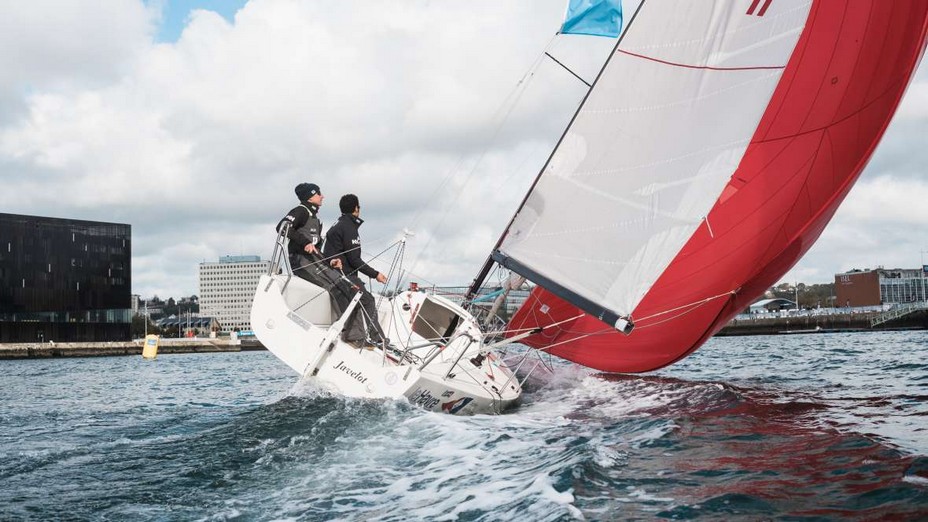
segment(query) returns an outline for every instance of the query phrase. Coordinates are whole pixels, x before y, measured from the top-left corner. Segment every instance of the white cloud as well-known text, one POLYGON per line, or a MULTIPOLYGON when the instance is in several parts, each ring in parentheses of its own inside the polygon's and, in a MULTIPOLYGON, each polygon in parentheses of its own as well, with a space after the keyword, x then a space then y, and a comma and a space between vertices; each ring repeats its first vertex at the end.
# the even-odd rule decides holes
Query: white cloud
POLYGON ((21 110, 24 95, 51 90, 66 91, 78 87, 100 87, 116 80, 127 71, 129 65, 148 44, 155 29, 157 13, 147 9, 141 2, 132 0, 114 0, 106 2, 63 2, 51 0, 31 0, 27 2, 5 2, 0 9, 0 57, 0 123, 7 121, 21 110))
MULTIPOLYGON (((583 95, 582 84, 548 60, 531 69, 547 45, 583 76, 591 80, 613 41, 575 37, 552 40, 564 10, 563 0, 439 2, 354 0, 350 1, 252 0, 229 21, 211 11, 194 10, 178 42, 154 43, 159 12, 137 0, 115 0, 88 8, 84 2, 6 2, 0 9, 0 45, 17 53, 0 53, 0 208, 7 212, 121 222, 133 224, 133 291, 144 295, 181 296, 196 292, 197 263, 231 253, 270 255, 273 225, 296 202, 292 188, 300 181, 317 181, 328 198, 321 214, 328 224, 337 216, 337 196, 352 191, 363 200, 365 251, 372 255, 396 239, 405 226, 416 229, 406 258, 421 281, 466 285, 480 266, 583 95)), ((894 264, 874 257, 888 255, 893 226, 909 232, 924 211, 903 211, 925 192, 924 183, 913 185, 927 164, 928 82, 923 70, 864 177, 819 243, 793 273, 830 274, 857 257, 872 264, 894 264), (887 213, 863 195, 875 192, 893 209, 887 213)), ((908 250, 914 239, 896 239, 908 250)))
POLYGON ((329 223, 336 217, 338 195, 352 191, 361 197, 369 224, 362 230, 372 250, 378 238, 395 238, 405 225, 416 225, 418 233, 410 250, 430 246, 415 269, 444 284, 470 278, 498 234, 582 92, 568 74, 549 67, 547 79, 520 90, 518 81, 551 38, 563 9, 560 0, 528 3, 475 2, 458 5, 425 2, 305 2, 294 0, 253 0, 237 13, 233 24, 211 11, 195 10, 177 43, 157 44, 152 40, 157 14, 139 2, 114 3, 105 10, 66 8, 48 3, 13 12, 23 23, 25 54, 44 65, 33 70, 19 68, 0 78, 0 89, 21 108, 0 114, 0 172, 6 188, 0 195, 4 211, 125 222, 133 224, 134 292, 180 295, 195 292, 196 263, 226 253, 270 253, 273 224, 296 202, 291 188, 302 180, 319 182, 329 198, 322 214, 329 223), (511 91, 522 95, 520 106, 496 135, 497 109, 511 91), (30 26, 25 19, 54 16, 58 22, 30 26), (51 33, 80 45, 47 45, 51 33), (565 89, 574 96, 552 101, 552 89, 565 89), (502 185, 493 181, 501 176, 516 181, 502 185), (543 151, 527 160, 527 148, 543 151))
POLYGON ((888 268, 915 268, 928 258, 928 234, 924 228, 928 220, 928 207, 924 203, 928 198, 928 180, 888 175, 867 176, 858 182, 816 244, 783 280, 816 283, 833 282, 834 274, 856 268, 861 269, 882 266, 888 268))

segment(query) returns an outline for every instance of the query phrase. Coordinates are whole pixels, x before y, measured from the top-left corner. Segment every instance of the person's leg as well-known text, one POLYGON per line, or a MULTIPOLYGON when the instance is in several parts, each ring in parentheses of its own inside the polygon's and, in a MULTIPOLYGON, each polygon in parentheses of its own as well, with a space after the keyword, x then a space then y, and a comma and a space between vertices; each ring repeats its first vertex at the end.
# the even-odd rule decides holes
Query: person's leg
MULTIPOLYGON (((355 295, 359 290, 354 283, 343 277, 341 273, 333 269, 325 268, 324 273, 326 278, 329 282, 330 287, 330 291, 333 301, 338 301, 338 312, 340 318, 355 295)), ((360 342, 366 339, 366 334, 364 322, 361 318, 361 314, 356 306, 344 325, 343 334, 343 339, 347 342, 360 342)))
MULTIPOLYGON (((341 317, 356 292, 352 289, 352 284, 340 277, 340 274, 317 260, 304 255, 291 256, 291 266, 295 274, 328 292, 335 320, 341 317)), ((364 340, 365 336, 363 326, 352 339, 364 340)), ((348 320, 345 328, 346 332, 354 316, 348 320)))
POLYGON ((316 266, 317 277, 326 284, 324 287, 329 293, 335 318, 341 317, 351 300, 354 293, 351 289, 351 285, 343 281, 337 271, 336 271, 321 264, 316 266))
POLYGON ((291 255, 290 258, 291 267, 293 274, 318 286, 322 286, 324 289, 324 282, 319 279, 318 275, 314 269, 312 262, 307 256, 299 254, 297 255, 291 255))
POLYGON ((379 318, 375 301, 371 293, 367 291, 362 281, 357 276, 350 276, 351 281, 360 288, 363 293, 359 304, 365 317, 367 325, 367 335, 370 340, 376 344, 382 343, 386 340, 386 336, 379 322, 379 318))

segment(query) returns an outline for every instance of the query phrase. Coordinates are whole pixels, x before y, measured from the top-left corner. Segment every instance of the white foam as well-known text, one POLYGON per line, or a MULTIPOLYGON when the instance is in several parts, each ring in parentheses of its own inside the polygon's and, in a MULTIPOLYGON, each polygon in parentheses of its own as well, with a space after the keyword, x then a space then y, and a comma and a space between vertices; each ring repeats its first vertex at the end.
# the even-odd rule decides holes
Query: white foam
POLYGON ((922 486, 928 486, 928 478, 923 477, 914 475, 907 475, 903 477, 903 482, 906 482, 922 486))

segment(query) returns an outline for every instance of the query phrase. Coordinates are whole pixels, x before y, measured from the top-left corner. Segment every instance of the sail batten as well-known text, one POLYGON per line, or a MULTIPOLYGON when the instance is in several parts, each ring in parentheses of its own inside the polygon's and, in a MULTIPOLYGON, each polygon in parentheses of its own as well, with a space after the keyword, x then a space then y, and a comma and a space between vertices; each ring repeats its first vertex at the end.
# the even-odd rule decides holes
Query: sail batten
POLYGON ((700 224, 738 166, 794 48, 808 16, 811 0, 772 5, 763 17, 748 14, 737 1, 706 8, 705 2, 650 0, 637 11, 634 24, 625 33, 501 241, 496 255, 539 284, 527 271, 548 281, 580 308, 606 310, 618 316, 629 316, 648 290, 700 224), (609 264, 581 258, 610 259, 609 264))

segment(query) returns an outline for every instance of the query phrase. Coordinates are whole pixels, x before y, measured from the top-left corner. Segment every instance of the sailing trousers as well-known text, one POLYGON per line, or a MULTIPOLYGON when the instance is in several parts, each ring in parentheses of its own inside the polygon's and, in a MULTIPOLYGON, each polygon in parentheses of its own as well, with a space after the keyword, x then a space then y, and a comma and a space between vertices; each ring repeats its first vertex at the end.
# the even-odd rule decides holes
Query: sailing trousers
POLYGON ((379 344, 384 338, 383 332, 379 323, 373 296, 366 290, 362 281, 355 276, 343 276, 342 273, 328 266, 317 253, 311 256, 304 254, 297 254, 290 257, 291 264, 294 274, 322 288, 328 292, 333 310, 337 317, 341 317, 356 293, 361 290, 362 295, 358 305, 346 321, 342 335, 343 339, 348 342, 362 342, 367 339, 379 344))
MULTIPOLYGON (((367 339, 376 344, 381 344, 387 339, 380 324, 375 301, 371 293, 367 291, 365 286, 361 279, 355 275, 346 276, 362 293, 359 305, 360 310, 363 315, 363 321, 367 328, 367 339)), ((345 341, 353 341, 358 339, 349 339, 346 337, 345 341)))

